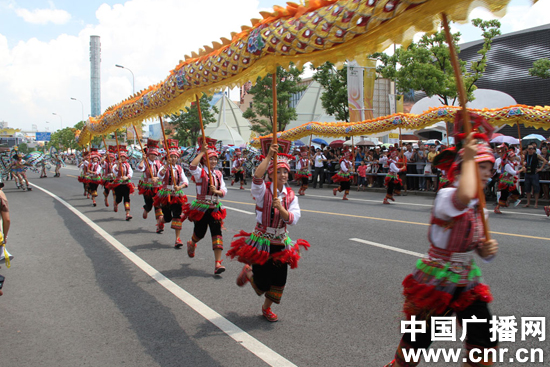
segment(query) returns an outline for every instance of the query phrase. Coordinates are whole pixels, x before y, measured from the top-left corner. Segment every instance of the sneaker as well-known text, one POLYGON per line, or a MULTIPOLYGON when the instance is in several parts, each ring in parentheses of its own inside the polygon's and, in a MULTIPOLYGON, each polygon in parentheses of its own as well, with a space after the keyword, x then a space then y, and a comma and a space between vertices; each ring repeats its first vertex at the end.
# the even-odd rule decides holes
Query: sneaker
POLYGON ((336 196, 337 194, 338 188, 334 188, 333 191, 333 195, 336 196))
POLYGON ((222 260, 218 261, 215 261, 215 269, 214 274, 217 275, 218 275, 224 272, 226 269, 222 264, 221 266, 222 260))
POLYGON ((126 214, 126 221, 130 221, 133 217, 129 214, 126 214))
POLYGON ((515 208, 516 207, 521 203, 521 199, 516 200, 513 204, 515 208))
POLYGON ((184 245, 183 244, 180 238, 177 238, 174 246, 175 249, 182 249, 180 248, 184 245))
POLYGON ((499 208, 498 206, 494 209, 494 213, 497 214, 502 214, 502 213, 499 208))
POLYGON ((550 218, 550 206, 544 206, 544 210, 548 218, 549 216, 550 218))
POLYGON ((164 223, 160 222, 162 223, 158 224, 157 225, 156 233, 160 233, 159 234, 163 232, 164 230, 164 223))
POLYGON ((243 287, 244 285, 250 281, 247 275, 251 268, 249 268, 251 267, 247 264, 243 266, 243 267, 237 278, 236 283, 239 287, 243 287))
POLYGON ((272 312, 271 308, 265 309, 262 306, 262 313, 265 318, 269 321, 272 322, 277 322, 278 320, 278 316, 274 313, 272 312))
POLYGON ((194 258, 195 256, 195 250, 197 245, 195 244, 194 244, 191 240, 187 242, 187 253, 190 258, 194 258))

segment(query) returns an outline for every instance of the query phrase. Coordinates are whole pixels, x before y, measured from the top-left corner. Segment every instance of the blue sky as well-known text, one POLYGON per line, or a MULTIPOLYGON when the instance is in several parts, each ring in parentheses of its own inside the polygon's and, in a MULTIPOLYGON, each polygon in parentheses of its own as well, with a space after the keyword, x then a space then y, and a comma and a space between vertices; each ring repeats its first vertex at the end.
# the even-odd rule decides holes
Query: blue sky
MULTIPOLYGON (((131 76, 128 71, 113 67, 117 63, 131 69, 135 75, 135 88, 139 90, 163 80, 183 56, 240 29, 243 24, 250 25, 250 18, 258 18, 260 10, 271 10, 274 5, 284 5, 285 1, 263 0, 131 0, 126 1, 102 0, 0 0, 0 99, 2 103, 0 110, 0 121, 7 121, 9 126, 30 130, 35 123, 41 131, 47 127, 54 130, 62 126, 72 126, 82 118, 81 104, 71 100, 72 96, 83 103, 85 117, 90 113, 89 35, 100 35, 102 48, 101 81, 101 107, 102 111, 128 97, 132 91, 131 76)), ((531 0, 511 0, 507 14, 501 21, 503 34, 548 23, 547 16, 550 12, 550 1, 542 0, 531 7, 531 0)), ((471 26, 454 24, 452 28, 461 32, 463 42, 480 39, 480 32, 471 26)), ((471 17, 493 18, 487 11, 479 8, 472 12, 471 17)))

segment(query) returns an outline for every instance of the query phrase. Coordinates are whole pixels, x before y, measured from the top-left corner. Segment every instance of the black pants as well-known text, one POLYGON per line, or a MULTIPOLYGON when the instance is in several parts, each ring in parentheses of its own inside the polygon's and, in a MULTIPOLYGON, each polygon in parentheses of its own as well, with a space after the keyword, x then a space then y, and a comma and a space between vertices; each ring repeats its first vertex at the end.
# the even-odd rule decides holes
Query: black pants
POLYGON ((324 167, 315 167, 313 175, 313 187, 316 188, 317 184, 318 178, 318 176, 320 181, 319 185, 322 189, 325 178, 324 175, 324 167))
MULTIPOLYGON (((288 264, 269 259, 267 262, 262 265, 255 264, 252 266, 253 276, 253 287, 257 294, 261 295, 265 293, 266 297, 275 303, 279 304, 286 284, 288 271, 288 264)), ((270 253, 272 254, 283 250, 285 246, 272 245, 270 247, 270 253)))
POLYGON ((307 187, 309 182, 309 181, 308 177, 302 177, 301 180, 302 186, 303 186, 307 187))
POLYGON ((172 205, 164 206, 161 208, 163 213, 164 221, 166 223, 171 222, 173 218, 179 219, 181 217, 182 211, 182 205, 180 204, 170 204, 172 205))
POLYGON ((145 204, 143 207, 147 212, 150 212, 152 210, 153 206, 154 196, 147 195, 143 195, 144 200, 145 204))
POLYGON ((124 200, 124 203, 129 203, 130 201, 130 188, 126 185, 118 185, 114 190, 116 198, 116 203, 118 204, 124 200))
POLYGON ((339 191, 349 191, 351 186, 351 181, 341 181, 340 184, 339 191))
POLYGON ((246 184, 246 182, 244 178, 244 171, 240 171, 235 173, 235 182, 239 182, 240 181, 244 184, 246 184))
POLYGON ((214 209, 208 209, 203 216, 200 221, 194 223, 194 238, 198 240, 203 239, 206 234, 208 228, 210 228, 210 232, 212 237, 218 236, 222 236, 221 225, 221 221, 215 221, 211 214, 214 209))

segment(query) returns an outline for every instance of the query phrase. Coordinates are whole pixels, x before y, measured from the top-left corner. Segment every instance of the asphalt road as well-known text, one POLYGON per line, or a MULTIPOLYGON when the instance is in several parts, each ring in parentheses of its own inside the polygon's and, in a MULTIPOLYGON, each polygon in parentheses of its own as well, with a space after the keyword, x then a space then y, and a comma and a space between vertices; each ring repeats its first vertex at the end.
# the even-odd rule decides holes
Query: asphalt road
MULTIPOLYGON (((154 218, 142 219, 142 197, 131 196, 133 221, 125 222, 123 209, 116 214, 99 200, 96 208, 83 195, 82 185, 76 181, 78 171, 70 166, 62 170, 62 178, 38 179, 38 175, 29 173, 31 182, 64 200, 74 211, 36 186, 31 193, 17 190, 13 181, 8 181, 4 190, 9 200, 12 220, 8 248, 15 256, 10 269, 2 266, 0 273, 5 276, 4 295, 0 299, 0 366, 209 366, 382 366, 391 360, 400 337, 401 304, 401 281, 412 270, 418 255, 427 252, 427 229, 433 197, 412 195, 397 198, 395 205, 382 205, 383 193, 352 191, 349 202, 333 196, 330 189, 309 189, 300 200, 302 218, 296 227, 290 229, 291 239, 305 238, 313 245, 303 256, 298 269, 290 271, 282 303, 273 307, 281 321, 271 324, 261 317, 261 302, 249 285, 241 289, 234 284, 242 264, 226 260, 227 271, 220 277, 213 276, 214 261, 209 234, 199 245, 195 259, 188 258, 185 250, 174 250, 174 232, 168 228, 163 235, 155 234, 154 218)), ((489 263, 478 262, 495 296, 490 310, 497 316, 550 316, 548 301, 550 233, 549 222, 542 209, 518 208, 505 210, 505 215, 490 214, 490 227, 501 248, 496 259, 489 263)), ((224 203, 228 210, 224 238, 227 249, 233 235, 243 229, 249 232, 254 227, 253 204, 249 191, 230 187, 224 203)), ((521 366, 545 366, 550 356, 549 342, 530 339, 521 342, 518 330, 516 343, 502 343, 500 348, 544 348, 545 364, 521 364, 521 366)), ((182 233, 184 241, 192 235, 192 225, 185 221, 182 233)), ((433 346, 460 348, 461 342, 436 342, 433 346)), ((195 192, 192 187, 186 190, 191 200, 195 192)))

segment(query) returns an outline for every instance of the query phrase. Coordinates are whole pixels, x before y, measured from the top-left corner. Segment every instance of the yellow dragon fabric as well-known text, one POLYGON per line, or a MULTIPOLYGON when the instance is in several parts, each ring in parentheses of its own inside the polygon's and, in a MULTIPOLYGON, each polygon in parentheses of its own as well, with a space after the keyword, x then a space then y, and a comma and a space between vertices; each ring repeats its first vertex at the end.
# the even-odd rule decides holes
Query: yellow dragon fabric
MULTIPOLYGON (((348 123, 338 122, 332 123, 310 122, 288 130, 278 133, 278 138, 294 141, 311 135, 329 137, 359 136, 393 130, 399 128, 410 130, 418 130, 432 125, 440 121, 453 122, 456 114, 462 109, 457 106, 444 106, 430 109, 418 115, 404 113, 400 113, 360 122, 348 123)), ((550 106, 543 107, 539 106, 516 105, 497 109, 468 109, 468 110, 484 117, 492 125, 496 126, 520 124, 530 127, 544 128, 546 131, 550 126, 550 106)), ((251 144, 256 147, 260 147, 260 141, 257 137, 251 144)))
POLYGON ((407 45, 416 32, 433 32, 437 29, 442 11, 446 13, 450 21, 465 22, 469 13, 474 7, 483 6, 497 15, 503 15, 509 0, 311 0, 302 5, 287 3, 286 7, 275 6, 272 12, 261 12, 262 19, 253 19, 251 27, 243 26, 241 32, 232 34, 230 39, 224 38, 185 58, 172 70, 164 81, 139 92, 118 104, 110 107, 98 118, 90 118, 77 140, 80 145, 86 145, 94 136, 111 133, 117 129, 178 111, 203 93, 211 94, 224 88, 238 86, 273 72, 277 66, 287 67, 292 63, 300 67, 307 62, 319 65, 327 61, 340 65, 347 60, 355 59, 361 61, 371 54, 385 49, 394 43, 407 45))

